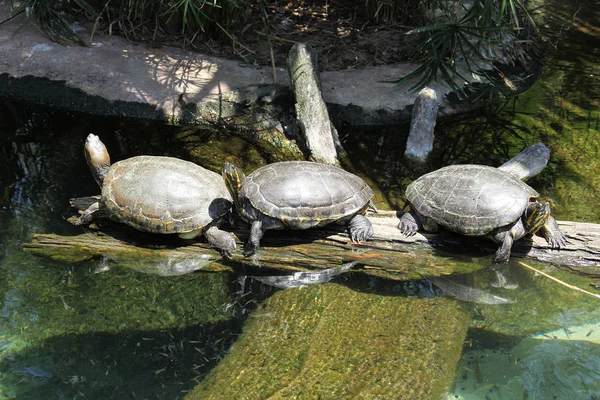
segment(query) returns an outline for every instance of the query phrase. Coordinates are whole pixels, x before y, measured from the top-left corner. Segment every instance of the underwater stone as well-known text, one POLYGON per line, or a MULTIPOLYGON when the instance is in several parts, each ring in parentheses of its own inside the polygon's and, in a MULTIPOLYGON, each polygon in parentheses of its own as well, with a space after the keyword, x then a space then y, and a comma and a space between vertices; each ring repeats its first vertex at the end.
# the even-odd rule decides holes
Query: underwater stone
POLYGON ((243 393, 243 398, 254 399, 279 398, 300 399, 396 399, 401 392, 408 399, 440 399, 448 389, 453 377, 467 331, 468 312, 455 300, 440 298, 432 299, 417 299, 401 296, 381 296, 370 293, 362 293, 342 285, 322 284, 304 288, 278 291, 262 303, 256 311, 249 316, 241 335, 228 354, 191 393, 186 396, 186 400, 238 398, 243 393))

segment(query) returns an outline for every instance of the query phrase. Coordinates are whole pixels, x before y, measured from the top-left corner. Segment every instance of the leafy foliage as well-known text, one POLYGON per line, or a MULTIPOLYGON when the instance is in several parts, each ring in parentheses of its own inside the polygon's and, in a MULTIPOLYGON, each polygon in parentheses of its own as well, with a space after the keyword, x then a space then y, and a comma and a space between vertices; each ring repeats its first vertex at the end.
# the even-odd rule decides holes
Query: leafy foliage
MULTIPOLYGON (((234 9, 238 7, 240 0, 109 0, 103 2, 96 0, 90 3, 86 0, 75 0, 68 4, 70 14, 83 13, 96 21, 96 26, 104 25, 110 33, 118 32, 129 38, 155 38, 163 34, 178 34, 184 37, 184 42, 200 37, 216 37, 223 34, 230 28, 234 14, 234 9)), ((41 31, 50 39, 58 43, 67 44, 85 45, 84 41, 80 38, 56 7, 57 3, 51 0, 25 0, 17 6, 13 6, 12 17, 0 22, 2 24, 23 13, 30 17, 34 18, 41 31)))
MULTIPOLYGON (((12 16, 3 21, 0 21, 0 25, 4 24, 20 14, 24 13, 29 17, 33 16, 43 34, 47 36, 50 40, 66 45, 71 44, 84 45, 84 42, 79 37, 67 21, 63 18, 59 12, 52 7, 52 2, 45 0, 25 0, 15 7, 13 2, 13 9, 12 16)), ((85 8, 92 9, 84 0, 77 0, 77 3, 81 3, 85 8)))
POLYGON ((523 4, 518 0, 486 0, 467 3, 462 0, 432 0, 423 3, 423 13, 430 24, 410 30, 407 34, 418 34, 424 36, 416 50, 416 57, 424 63, 410 74, 397 81, 400 86, 416 78, 418 82, 410 88, 414 90, 421 89, 431 82, 440 78, 452 87, 458 93, 462 93, 462 83, 467 81, 465 74, 475 73, 479 69, 478 63, 487 61, 498 60, 509 63, 512 59, 522 56, 522 48, 516 43, 518 35, 529 35, 529 30, 523 28, 523 21, 527 28, 535 26, 523 4))

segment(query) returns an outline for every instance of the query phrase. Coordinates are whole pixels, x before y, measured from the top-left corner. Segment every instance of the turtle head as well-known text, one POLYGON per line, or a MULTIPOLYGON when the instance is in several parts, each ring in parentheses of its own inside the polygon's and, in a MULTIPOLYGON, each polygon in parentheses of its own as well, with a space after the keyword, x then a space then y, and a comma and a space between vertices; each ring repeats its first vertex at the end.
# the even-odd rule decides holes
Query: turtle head
POLYGON ((534 201, 529 203, 523 214, 522 219, 526 232, 530 234, 534 234, 541 228, 545 225, 547 221, 550 216, 551 212, 550 206, 548 202, 536 202, 534 201))
POLYGON ((85 158, 94 178, 100 187, 102 187, 104 178, 110 168, 110 156, 105 146, 96 134, 88 134, 85 144, 85 158))
POLYGON ((239 197, 240 189, 245 178, 244 173, 238 167, 231 163, 226 162, 223 167, 222 171, 222 175, 226 185, 234 201, 235 205, 238 210, 242 210, 239 203, 239 197))

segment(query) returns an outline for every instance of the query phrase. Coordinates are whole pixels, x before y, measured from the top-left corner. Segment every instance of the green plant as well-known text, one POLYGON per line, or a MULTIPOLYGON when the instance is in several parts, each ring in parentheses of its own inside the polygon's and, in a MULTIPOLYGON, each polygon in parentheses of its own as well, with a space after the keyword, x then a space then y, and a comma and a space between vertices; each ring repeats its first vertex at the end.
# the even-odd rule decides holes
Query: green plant
POLYGON ((405 23, 410 21, 414 21, 414 18, 419 18, 419 7, 420 1, 416 0, 365 0, 364 10, 368 19, 375 24, 390 25, 401 23, 405 23))
MULTIPOLYGON (((84 42, 76 33, 71 26, 53 6, 54 2, 47 0, 24 0, 17 6, 12 2, 12 15, 8 18, 0 22, 1 25, 24 13, 29 17, 34 18, 41 32, 51 40, 64 45, 75 44, 85 46, 84 42)), ((91 16, 97 14, 95 10, 84 0, 74 0, 75 4, 91 16)))
POLYGON ((89 18, 96 21, 93 33, 98 27, 102 27, 110 33, 118 32, 131 39, 156 40, 157 36, 180 35, 184 45, 195 40, 205 38, 214 38, 226 33, 231 27, 234 16, 234 11, 239 5, 241 0, 105 0, 74 0, 70 3, 58 3, 52 0, 24 0, 18 5, 13 7, 12 15, 4 21, 0 21, 0 25, 23 13, 34 18, 41 32, 56 43, 85 45, 84 41, 79 37, 55 6, 59 4, 70 8, 69 13, 83 13, 89 18))
POLYGON ((479 63, 504 58, 506 62, 512 57, 518 57, 522 51, 521 45, 516 42, 517 35, 528 34, 522 27, 524 21, 527 28, 534 25, 524 5, 518 0, 486 0, 467 3, 462 0, 434 0, 424 3, 424 15, 430 24, 413 29, 407 34, 422 34, 423 38, 416 50, 416 57, 423 61, 422 65, 412 72, 396 82, 401 86, 414 79, 418 79, 410 90, 417 90, 440 78, 458 93, 462 93, 463 82, 468 82, 466 74, 481 73, 479 63))
POLYGON ((155 40, 160 36, 174 35, 179 37, 183 46, 194 41, 209 38, 217 38, 224 34, 231 28, 235 9, 239 7, 240 0, 113 0, 114 3, 109 6, 104 13, 103 18, 111 33, 115 30, 132 39, 155 40))

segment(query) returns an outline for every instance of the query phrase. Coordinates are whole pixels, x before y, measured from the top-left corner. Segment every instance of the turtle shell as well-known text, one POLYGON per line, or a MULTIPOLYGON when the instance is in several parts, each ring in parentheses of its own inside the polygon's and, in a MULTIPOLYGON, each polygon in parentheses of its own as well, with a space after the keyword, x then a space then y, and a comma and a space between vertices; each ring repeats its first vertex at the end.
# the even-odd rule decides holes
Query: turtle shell
POLYGON ((232 199, 220 175, 190 162, 170 157, 148 156, 137 156, 113 164, 104 179, 102 190, 102 199, 112 218, 143 231, 155 233, 184 233, 201 229, 228 212, 232 204, 232 199))
POLYGON ((302 161, 289 161, 270 164, 258 169, 244 179, 240 193, 240 199, 244 202, 249 202, 252 208, 267 216, 275 218, 281 221, 289 227, 303 229, 326 224, 353 215, 366 209, 370 203, 373 193, 372 189, 359 177, 337 167, 314 162, 302 161))
POLYGON ((452 231, 471 236, 479 236, 488 234, 496 228, 510 224, 520 218, 531 198, 539 197, 538 192, 517 178, 493 167, 478 165, 451 165, 421 176, 407 187, 406 196, 411 205, 418 213, 431 218, 439 224, 452 231))

